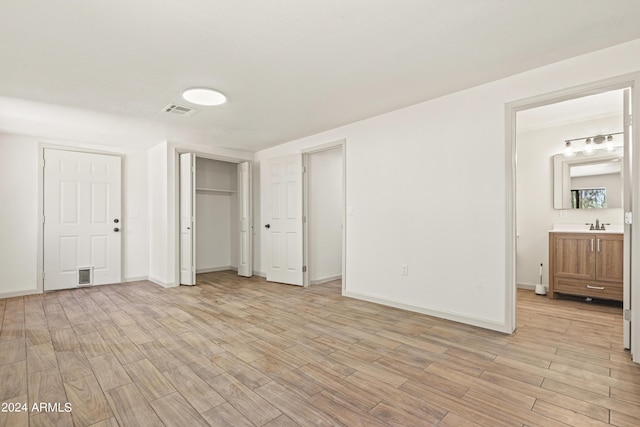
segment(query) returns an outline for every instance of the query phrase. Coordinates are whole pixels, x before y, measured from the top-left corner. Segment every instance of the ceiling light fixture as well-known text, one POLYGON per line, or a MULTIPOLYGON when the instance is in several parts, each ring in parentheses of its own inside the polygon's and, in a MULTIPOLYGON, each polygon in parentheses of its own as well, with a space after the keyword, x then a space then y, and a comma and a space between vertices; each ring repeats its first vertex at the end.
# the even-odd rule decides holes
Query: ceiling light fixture
POLYGON ((226 102, 226 96, 222 93, 216 90, 208 88, 190 88, 183 91, 182 95, 184 99, 194 104, 206 106, 213 106, 220 105, 226 102))
POLYGON ((585 145, 582 152, 586 155, 591 155, 595 153, 595 148, 593 144, 592 146, 592 138, 587 138, 585 141, 585 145))
POLYGON ((604 147, 605 150, 610 152, 614 150, 613 139, 612 135, 608 135, 606 139, 606 141, 604 147))
POLYGON ((570 158, 575 157, 576 153, 573 149, 573 148, 570 141, 566 141, 565 143, 565 147, 563 149, 563 153, 564 157, 570 158))
POLYGON ((565 157, 574 157, 578 151, 579 151, 588 156, 594 154, 598 150, 612 151, 616 148, 614 144, 613 136, 623 134, 623 132, 617 132, 604 135, 598 135, 565 140, 565 145, 563 148, 562 152, 565 157), (575 148, 572 144, 572 142, 580 141, 584 139, 584 146, 580 149, 575 148))

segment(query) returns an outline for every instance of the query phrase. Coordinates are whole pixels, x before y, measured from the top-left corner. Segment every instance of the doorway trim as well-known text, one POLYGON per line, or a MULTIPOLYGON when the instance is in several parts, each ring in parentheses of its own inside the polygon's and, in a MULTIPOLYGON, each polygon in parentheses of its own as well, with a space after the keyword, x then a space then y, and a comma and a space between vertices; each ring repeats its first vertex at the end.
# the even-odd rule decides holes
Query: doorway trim
MULTIPOLYGON (((507 198, 505 223, 506 227, 505 298, 505 332, 512 333, 516 330, 516 188, 516 112, 608 91, 630 88, 632 93, 632 114, 640 111, 640 96, 633 91, 640 89, 640 73, 631 73, 552 92, 518 100, 505 104, 505 144, 506 190, 507 198)), ((631 351, 634 362, 640 362, 640 288, 636 293, 632 291, 630 301, 632 309, 631 332, 631 351)), ((639 171, 640 163, 640 154, 637 149, 640 145, 640 136, 638 131, 634 131, 629 140, 630 150, 632 154, 631 171, 639 171)), ((640 276, 640 251, 635 250, 625 262, 630 262, 631 270, 631 289, 640 276)), ((640 248, 640 227, 631 227, 629 235, 631 247, 640 248)), ((632 198, 631 212, 640 212, 640 198, 632 198)), ((632 176, 631 186, 632 191, 640 186, 636 183, 638 179, 638 172, 632 176)))
MULTIPOLYGON (((44 293, 44 224, 42 219, 44 215, 44 157, 45 149, 50 149, 62 151, 69 151, 83 153, 116 156, 121 158, 121 207, 123 218, 126 211, 126 203, 124 195, 124 185, 126 156, 122 153, 112 152, 85 148, 80 146, 70 146, 53 144, 40 142, 38 145, 38 187, 37 210, 38 225, 37 242, 37 286, 36 293, 44 293)), ((125 265, 126 267, 124 249, 126 246, 126 233, 122 233, 120 248, 121 267, 120 276, 120 283, 124 283, 125 265)))
POLYGON ((307 168, 308 166, 308 156, 312 154, 334 149, 341 149, 342 173, 342 193, 341 198, 342 234, 342 294, 346 289, 346 229, 347 225, 346 218, 346 139, 339 140, 311 147, 301 150, 302 155, 303 175, 303 217, 305 220, 303 222, 303 266, 307 266, 306 270, 303 274, 303 286, 307 287, 311 285, 309 275, 309 246, 308 213, 308 200, 309 194, 307 168))

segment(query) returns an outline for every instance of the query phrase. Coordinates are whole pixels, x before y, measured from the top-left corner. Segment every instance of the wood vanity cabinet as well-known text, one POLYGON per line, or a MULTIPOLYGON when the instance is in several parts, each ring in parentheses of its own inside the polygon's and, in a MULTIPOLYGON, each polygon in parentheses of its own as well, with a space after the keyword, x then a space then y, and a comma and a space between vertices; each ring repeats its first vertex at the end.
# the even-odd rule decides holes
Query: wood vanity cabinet
POLYGON ((553 298, 558 294, 568 294, 589 297, 623 301, 623 234, 607 233, 565 233, 551 232, 549 236, 549 297, 553 298))

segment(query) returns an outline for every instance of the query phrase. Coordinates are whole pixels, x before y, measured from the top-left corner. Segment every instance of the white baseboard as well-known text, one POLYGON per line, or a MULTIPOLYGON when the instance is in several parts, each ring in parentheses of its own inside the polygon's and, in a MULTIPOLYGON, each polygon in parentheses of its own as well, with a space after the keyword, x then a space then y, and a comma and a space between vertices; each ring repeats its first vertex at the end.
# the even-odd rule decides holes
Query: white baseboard
POLYGON ((29 290, 6 292, 0 293, 0 299, 11 298, 15 297, 39 294, 43 292, 37 289, 31 289, 29 290))
MULTIPOLYGON (((518 283, 516 285, 517 289, 535 290, 536 286, 536 284, 518 283)), ((546 288, 546 285, 545 286, 546 288)))
POLYGON ((342 275, 338 275, 336 276, 328 277, 320 279, 311 280, 310 283, 312 285, 320 284, 325 283, 332 281, 337 280, 342 278, 342 275))
POLYGON ((138 276, 136 277, 125 277, 124 279, 124 283, 140 281, 148 281, 150 277, 146 276, 138 276))
POLYGON ((160 280, 156 278, 150 277, 149 276, 148 280, 153 283, 165 288, 170 288, 180 286, 174 283, 167 283, 160 280))
POLYGON ((196 274, 206 273, 213 272, 230 270, 234 270, 237 271, 237 267, 227 266, 224 266, 220 267, 213 267, 198 269, 196 269, 196 274))
POLYGON ((462 315, 462 314, 430 309, 413 305, 398 301, 391 300, 357 292, 348 291, 344 291, 343 296, 349 297, 357 299, 397 308, 457 322, 509 334, 508 326, 504 323, 497 322, 471 316, 462 315))

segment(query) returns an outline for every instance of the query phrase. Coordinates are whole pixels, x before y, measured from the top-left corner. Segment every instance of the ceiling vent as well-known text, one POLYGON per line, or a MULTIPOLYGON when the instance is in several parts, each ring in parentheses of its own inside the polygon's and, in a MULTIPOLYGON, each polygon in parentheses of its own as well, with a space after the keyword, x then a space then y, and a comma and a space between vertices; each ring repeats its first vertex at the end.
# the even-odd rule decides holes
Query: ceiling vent
POLYGON ((193 114, 199 110, 196 110, 196 109, 176 104, 170 104, 163 108, 163 111, 172 114, 176 115, 189 116, 193 114))

